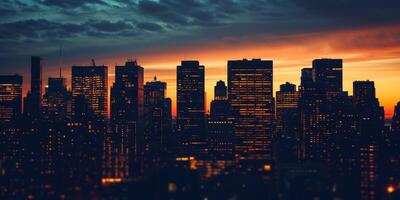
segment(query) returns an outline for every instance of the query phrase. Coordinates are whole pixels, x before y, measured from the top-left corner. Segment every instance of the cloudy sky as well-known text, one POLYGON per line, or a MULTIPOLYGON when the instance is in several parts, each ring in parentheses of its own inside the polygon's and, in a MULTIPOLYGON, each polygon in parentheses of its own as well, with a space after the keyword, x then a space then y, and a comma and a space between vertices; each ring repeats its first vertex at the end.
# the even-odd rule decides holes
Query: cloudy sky
POLYGON ((146 81, 155 75, 160 79, 168 82, 168 95, 174 99, 176 95, 175 69, 182 59, 196 59, 206 66, 207 97, 210 101, 213 96, 212 87, 218 79, 226 80, 226 63, 228 59, 257 58, 274 60, 274 87, 278 88, 279 84, 288 81, 299 84, 300 68, 310 66, 312 59, 324 57, 344 59, 344 79, 345 89, 352 93, 352 80, 375 80, 378 96, 385 107, 387 117, 391 116, 395 103, 400 100, 400 1, 395 0, 212 0, 39 0, 0 0, 0 74, 23 74, 25 83, 29 83, 29 61, 31 55, 41 55, 45 61, 45 77, 57 75, 58 69, 62 67, 64 76, 69 77, 71 64, 88 64, 93 57, 97 64, 109 65, 110 85, 113 80, 113 72, 115 64, 122 64, 128 59, 136 59, 145 69, 146 81))

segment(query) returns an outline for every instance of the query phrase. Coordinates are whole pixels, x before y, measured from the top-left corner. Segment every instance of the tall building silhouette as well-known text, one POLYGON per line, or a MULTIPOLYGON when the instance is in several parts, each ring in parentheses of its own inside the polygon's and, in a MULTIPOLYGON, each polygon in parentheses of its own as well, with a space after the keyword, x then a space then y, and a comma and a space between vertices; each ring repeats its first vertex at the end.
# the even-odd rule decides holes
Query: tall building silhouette
POLYGON ((104 141, 104 136, 107 130, 108 96, 108 70, 107 66, 95 66, 94 61, 92 66, 72 66, 72 78, 71 83, 72 101, 71 110, 72 114, 70 119, 66 122, 66 146, 72 153, 66 156, 67 160, 75 160, 75 162, 68 165, 69 173, 73 174, 69 180, 78 180, 79 185, 75 187, 85 187, 94 188, 99 186, 102 175, 102 168, 104 141))
POLYGON ((366 137, 364 138, 371 137, 377 137, 381 135, 383 130, 384 124, 384 109, 380 106, 379 101, 376 97, 375 93, 375 86, 373 81, 354 81, 353 84, 353 95, 356 113, 356 125, 357 133, 366 137))
POLYGON ((40 116, 41 112, 42 90, 42 58, 38 56, 32 56, 31 59, 31 87, 29 92, 24 100, 24 113, 29 116, 34 118, 38 118, 40 116))
POLYGON ((217 100, 227 100, 227 86, 226 86, 224 81, 221 80, 220 79, 214 87, 214 99, 217 100))
POLYGON ((300 93, 296 89, 296 85, 287 82, 284 84, 280 85, 280 90, 276 92, 276 131, 278 137, 286 137, 295 138, 299 137, 300 125, 300 116, 299 105, 300 93))
POLYGON ((172 124, 171 107, 170 102, 166 98, 166 92, 167 86, 166 82, 158 81, 155 76, 153 80, 145 84, 144 89, 145 121, 145 149, 147 156, 151 159, 156 162, 151 162, 157 164, 157 162, 161 157, 162 154, 165 154, 167 145, 168 138, 171 132, 172 124))
POLYGON ((219 80, 214 88, 214 99, 211 103, 210 108, 210 116, 212 119, 216 119, 220 117, 225 118, 229 117, 230 113, 230 106, 228 101, 227 88, 227 87, 224 82, 220 80, 220 82, 219 80))
POLYGON ((200 65, 198 61, 182 61, 180 66, 177 66, 177 131, 183 134, 197 136, 204 134, 205 130, 205 72, 204 66, 200 65))
POLYGON ((12 76, 5 75, 1 75, 0 78, 0 124, 8 123, 19 117, 22 111, 22 88, 23 80, 22 76, 16 75, 10 75, 12 76))
POLYGON ((315 59, 312 63, 313 67, 312 68, 312 74, 313 80, 316 85, 316 89, 326 95, 328 99, 331 97, 336 95, 343 91, 343 73, 342 69, 343 63, 342 59, 315 59))
POLYGON ((392 119, 391 129, 394 134, 398 136, 400 135, 400 102, 398 102, 394 109, 394 113, 392 119))
MULTIPOLYGON (((330 122, 331 118, 330 114, 332 114, 329 109, 332 103, 332 99, 340 95, 343 91, 342 59, 317 59, 312 61, 312 68, 303 68, 302 73, 300 90, 301 96, 300 102, 301 112, 301 130, 304 138, 309 144, 314 144, 317 149, 311 150, 318 153, 324 148, 323 147, 332 134, 333 126, 330 122)), ((310 155, 310 156, 315 158, 316 155, 310 155)), ((319 157, 322 155, 317 155, 319 157)))
POLYGON ((115 135, 114 139, 110 142, 114 143, 112 148, 116 148, 118 153, 114 167, 117 167, 117 172, 114 176, 122 178, 131 177, 140 174, 139 162, 142 156, 144 148, 144 69, 135 61, 128 61, 122 66, 115 66, 115 82, 112 87, 111 92, 111 114, 110 118, 111 122, 111 134, 115 135))
POLYGON ((235 136, 240 140, 236 147, 236 151, 239 160, 266 160, 271 159, 271 155, 272 129, 274 114, 273 85, 273 62, 268 60, 262 60, 258 59, 248 60, 240 60, 228 61, 228 97, 234 119, 235 127, 235 136))
MULTIPOLYGON (((108 108, 108 70, 107 66, 72 66, 72 94, 74 99, 81 98, 83 97, 86 102, 88 107, 93 114, 99 122, 105 122, 107 118, 108 108)), ((77 100, 73 100, 73 107, 75 108, 79 107, 77 100)), ((77 115, 77 113, 74 114, 77 115)))
POLYGON ((235 142, 234 131, 233 117, 231 113, 230 105, 228 99, 227 91, 227 87, 224 82, 221 80, 219 80, 214 88, 214 99, 211 103, 210 115, 207 122, 207 152, 210 157, 215 160, 226 159, 233 159, 235 142))
POLYGON ((65 121, 68 115, 68 104, 71 99, 71 95, 67 88, 66 83, 66 79, 61 77, 48 77, 48 85, 45 89, 45 93, 43 97, 43 106, 42 104, 43 110, 44 118, 51 121, 55 120, 56 121, 65 121))
POLYGON ((314 100, 316 95, 315 89, 316 90, 314 82, 312 78, 312 68, 303 68, 301 71, 301 84, 299 88, 300 92, 300 96, 301 128, 301 136, 306 140, 312 143, 316 143, 317 137, 314 137, 311 133, 313 128, 312 123, 314 122, 313 117, 313 113, 316 113, 316 103, 318 103, 314 100))

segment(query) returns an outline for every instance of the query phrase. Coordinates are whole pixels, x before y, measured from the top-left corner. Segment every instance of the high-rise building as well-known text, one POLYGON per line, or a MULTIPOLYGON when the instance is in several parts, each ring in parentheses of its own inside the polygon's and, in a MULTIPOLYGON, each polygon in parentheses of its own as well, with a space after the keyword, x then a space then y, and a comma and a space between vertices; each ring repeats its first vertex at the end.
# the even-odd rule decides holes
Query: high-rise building
POLYGON ((34 118, 38 118, 39 117, 41 113, 42 93, 42 58, 38 56, 32 56, 31 59, 31 88, 27 95, 27 96, 24 100, 24 113, 29 116, 34 118))
POLYGON ((304 145, 306 146, 316 148, 314 149, 309 149, 307 154, 314 159, 314 158, 319 159, 324 157, 319 153, 328 151, 323 151, 324 147, 329 139, 333 135, 335 125, 333 120, 332 111, 332 103, 334 98, 340 96, 343 92, 342 59, 317 59, 312 62, 312 68, 306 68, 302 70, 301 84, 300 89, 301 129, 303 140, 310 145, 304 145))
POLYGON ((72 153, 64 157, 68 160, 72 158, 76 162, 71 165, 73 167, 67 167, 66 170, 73 170, 73 179, 79 180, 80 187, 98 187, 102 176, 102 164, 104 157, 104 137, 107 131, 108 95, 108 70, 107 66, 95 66, 93 62, 93 66, 72 66, 72 78, 71 82, 72 86, 72 102, 71 109, 72 113, 71 117, 66 124, 66 132, 64 141, 66 145, 60 150, 69 149, 72 153))
MULTIPOLYGON (((107 66, 72 66, 72 95, 74 99, 79 98, 79 96, 83 97, 86 102, 89 109, 93 114, 97 121, 105 122, 107 118, 108 108, 108 70, 107 66)), ((77 105, 77 100, 73 100, 73 107, 76 108, 82 105, 77 105)), ((75 112, 74 115, 78 115, 75 112)))
POLYGON ((226 118, 230 113, 230 108, 228 100, 227 91, 227 87, 224 82, 220 80, 220 82, 219 80, 214 88, 214 99, 211 103, 210 110, 210 117, 214 119, 218 118, 220 115, 222 118, 226 118))
POLYGON ((167 85, 165 82, 157 81, 156 76, 153 81, 147 82, 144 87, 145 123, 145 150, 148 156, 155 160, 160 158, 161 153, 165 152, 167 145, 167 140, 172 128, 171 120, 172 120, 171 112, 169 102, 166 98, 166 91, 167 85))
POLYGON ((10 122, 21 114, 22 108, 22 86, 23 80, 22 76, 16 75, 9 76, 7 75, 1 75, 0 78, 0 124, 6 123, 10 122))
POLYGON ((227 98, 227 86, 226 86, 224 81, 221 80, 217 82, 217 83, 214 87, 214 99, 217 100, 226 100, 227 98))
POLYGON ((343 91, 343 73, 342 71, 343 63, 342 59, 317 59, 312 62, 313 67, 312 68, 312 76, 313 80, 316 85, 316 89, 323 93, 329 98, 338 94, 343 91))
POLYGON ((69 102, 71 96, 69 92, 67 90, 66 83, 66 79, 61 77, 57 78, 48 77, 48 84, 46 88, 45 89, 45 93, 43 97, 43 106, 42 104, 44 117, 47 120, 54 121, 52 120, 59 121, 63 121, 66 119, 68 112, 68 100, 69 102))
POLYGON ((361 135, 368 136, 369 138, 374 137, 381 135, 381 131, 383 131, 384 125, 384 109, 380 106, 379 101, 376 97, 375 92, 375 87, 373 81, 354 81, 353 84, 353 96, 355 108, 356 116, 356 125, 357 133, 361 135))
POLYGON ((227 87, 224 82, 219 80, 214 88, 214 99, 211 103, 210 115, 207 122, 207 153, 211 158, 215 160, 226 159, 232 159, 234 151, 234 147, 235 143, 233 117, 231 113, 230 105, 227 97, 227 87))
POLYGON ((287 82, 284 84, 280 85, 280 91, 276 91, 276 131, 278 137, 284 137, 297 138, 299 137, 300 123, 300 118, 299 103, 300 93, 296 89, 296 85, 287 82))
POLYGON ((128 61, 122 66, 115 66, 115 82, 112 87, 111 92, 111 114, 110 118, 111 126, 111 133, 115 137, 109 142, 113 143, 111 148, 115 149, 118 154, 115 159, 117 159, 116 164, 110 164, 108 168, 117 168, 117 172, 108 176, 115 176, 113 177, 125 178, 137 175, 140 173, 140 168, 137 168, 137 162, 141 159, 144 149, 144 69, 135 61, 128 61))
POLYGON ((398 102, 394 109, 394 114, 392 120, 391 129, 394 134, 399 135, 400 135, 400 102, 398 102))
POLYGON ((255 59, 251 60, 240 60, 228 61, 228 98, 234 119, 235 127, 235 136, 240 140, 236 146, 236 152, 239 160, 266 160, 271 159, 271 144, 273 135, 272 130, 274 114, 273 83, 273 62, 268 60, 255 59))
POLYGON ((204 134, 205 130, 205 72, 204 66, 200 65, 198 61, 182 61, 180 66, 177 66, 177 128, 178 132, 183 134, 197 136, 204 134))

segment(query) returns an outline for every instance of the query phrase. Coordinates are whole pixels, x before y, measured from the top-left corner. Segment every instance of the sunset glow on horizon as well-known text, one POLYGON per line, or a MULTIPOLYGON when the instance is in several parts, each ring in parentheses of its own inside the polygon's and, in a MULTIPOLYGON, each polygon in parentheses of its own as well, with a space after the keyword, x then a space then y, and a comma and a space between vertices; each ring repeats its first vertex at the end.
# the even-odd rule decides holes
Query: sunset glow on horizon
MULTIPOLYGON (((341 58, 344 62, 344 90, 352 94, 352 82, 358 80, 374 80, 378 98, 385 109, 385 118, 392 118, 394 106, 400 98, 400 88, 392 87, 400 83, 400 45, 393 43, 396 35, 400 33, 400 26, 387 26, 356 30, 344 30, 334 33, 326 32, 295 35, 275 38, 271 41, 259 42, 255 41, 263 41, 262 36, 256 36, 246 39, 236 39, 242 41, 249 41, 236 44, 229 42, 232 38, 221 41, 199 44, 194 44, 187 47, 180 47, 161 49, 157 51, 151 51, 130 55, 112 55, 105 57, 96 58, 96 65, 108 65, 109 75, 109 86, 114 83, 114 68, 116 64, 121 65, 130 59, 136 59, 145 70, 145 81, 151 81, 156 75, 158 80, 167 82, 167 96, 173 99, 173 114, 176 115, 176 66, 180 64, 180 60, 199 60, 206 70, 206 80, 207 110, 214 94, 213 87, 218 80, 226 81, 227 60, 236 60, 257 58, 274 60, 274 88, 276 92, 280 85, 288 81, 298 86, 300 82, 301 68, 310 67, 313 59, 322 58, 341 58), (384 34, 386 37, 377 37, 384 34), (196 45, 198 48, 191 47, 196 45)), ((75 65, 89 65, 90 57, 77 61, 64 62, 63 74, 70 82, 70 66, 75 65)), ((59 67, 45 65, 44 77, 58 76, 59 67)), ((27 90, 29 81, 26 75, 29 71, 28 65, 25 70, 25 91, 27 90)), ((65 54, 64 59, 70 60, 65 54)), ((56 57, 54 61, 56 64, 58 58, 56 57)))

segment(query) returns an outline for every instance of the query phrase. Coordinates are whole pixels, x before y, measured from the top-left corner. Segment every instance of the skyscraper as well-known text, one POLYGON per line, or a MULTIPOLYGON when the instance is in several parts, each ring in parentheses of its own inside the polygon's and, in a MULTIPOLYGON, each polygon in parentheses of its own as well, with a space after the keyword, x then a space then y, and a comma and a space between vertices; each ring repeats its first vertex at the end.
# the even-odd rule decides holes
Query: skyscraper
POLYGON ((68 112, 68 100, 69 102, 71 96, 69 92, 67 90, 66 83, 66 79, 61 77, 57 78, 48 77, 48 85, 46 88, 45 94, 43 97, 43 106, 42 104, 43 109, 44 117, 46 120, 50 120, 63 121, 66 119, 68 112))
POLYGON ((77 161, 73 165, 73 179, 78 179, 80 183, 90 187, 97 187, 100 183, 102 168, 104 141, 104 137, 107 130, 108 96, 108 70, 107 66, 95 66, 94 61, 92 66, 72 66, 72 78, 71 82, 72 86, 72 117, 67 123, 67 132, 66 139, 67 147, 73 149, 72 158, 77 161), (80 149, 76 149, 78 145, 80 149))
POLYGON ((236 147, 236 151, 239 160, 266 160, 271 159, 272 125, 274 116, 273 83, 273 61, 257 59, 249 60, 240 60, 228 61, 228 97, 235 123, 235 135, 240 140, 236 147))
POLYGON ((317 59, 312 62, 313 67, 312 70, 312 77, 318 91, 324 93, 328 99, 331 97, 336 95, 343 91, 343 80, 342 69, 343 63, 342 59, 317 59))
POLYGON ((205 128, 205 81, 205 75, 204 66, 200 65, 198 61, 182 61, 180 66, 177 66, 177 126, 178 132, 188 135, 199 135, 204 134, 205 128))
POLYGON ((391 129, 394 134, 399 135, 400 135, 400 102, 398 102, 394 109, 394 116, 393 114, 391 129))
POLYGON ((354 81, 353 84, 353 93, 354 103, 356 111, 356 125, 357 133, 367 137, 363 139, 378 137, 383 129, 384 125, 384 109, 380 106, 379 101, 376 97, 375 92, 375 87, 373 81, 354 81))
POLYGON ((234 151, 235 139, 234 134, 234 130, 233 117, 231 113, 230 105, 227 97, 227 87, 224 82, 221 80, 219 80, 214 88, 214 99, 211 103, 211 108, 210 115, 207 122, 207 148, 208 156, 215 160, 226 159, 232 159, 234 151))
MULTIPOLYGON (((81 96, 85 99, 90 110, 99 122, 105 122, 107 118, 108 108, 108 100, 107 102, 108 94, 108 70, 107 66, 72 66, 72 95, 75 99, 81 96)), ((73 104, 74 109, 78 107, 76 99, 73 104)), ((77 113, 74 114, 77 115, 77 113)))
POLYGON ((118 151, 117 159, 119 159, 116 166, 110 166, 113 167, 117 167, 118 171, 114 176, 122 178, 125 178, 136 175, 140 173, 140 169, 136 167, 136 161, 140 160, 144 149, 144 69, 135 61, 128 61, 122 66, 115 66, 115 82, 112 87, 111 92, 111 134, 115 135, 114 139, 111 141, 113 146, 118 151))
POLYGON ((224 82, 220 80, 220 82, 219 80, 214 88, 214 99, 211 103, 210 110, 210 117, 214 119, 218 118, 220 116, 223 118, 227 118, 230 113, 230 108, 228 100, 227 91, 227 87, 224 82))
POLYGON ((41 112, 42 89, 42 58, 38 56, 32 56, 31 59, 31 88, 27 96, 24 101, 24 113, 29 116, 32 117, 37 118, 40 116, 41 112))
POLYGON ((216 85, 214 87, 214 99, 217 100, 227 100, 227 86, 226 86, 224 81, 220 80, 221 81, 218 81, 216 85))
POLYGON ((343 90, 342 59, 317 59, 312 61, 312 68, 306 68, 302 70, 301 84, 300 89, 301 128, 302 136, 304 140, 306 149, 306 153, 302 153, 303 156, 314 159, 325 159, 325 156, 330 154, 325 150, 326 148, 327 142, 335 131, 336 125, 334 119, 336 114, 331 111, 335 109, 333 105, 336 97, 342 96, 343 90))
POLYGON ((22 86, 23 80, 22 76, 17 75, 9 76, 5 75, 1 75, 0 78, 0 124, 11 122, 14 119, 21 114, 22 108, 22 86))
POLYGON ((276 91, 276 130, 279 138, 282 136, 294 138, 299 137, 300 123, 300 118, 299 103, 300 93, 296 89, 296 85, 287 82, 284 84, 280 85, 280 91, 276 91))
POLYGON ((167 145, 167 140, 172 128, 171 119, 172 118, 171 114, 170 105, 168 105, 170 102, 166 100, 166 91, 167 85, 165 82, 157 81, 156 76, 153 81, 147 82, 144 87, 144 95, 145 99, 144 103, 145 107, 145 150, 148 156, 152 158, 153 160, 160 159, 161 153, 165 153, 167 145))

